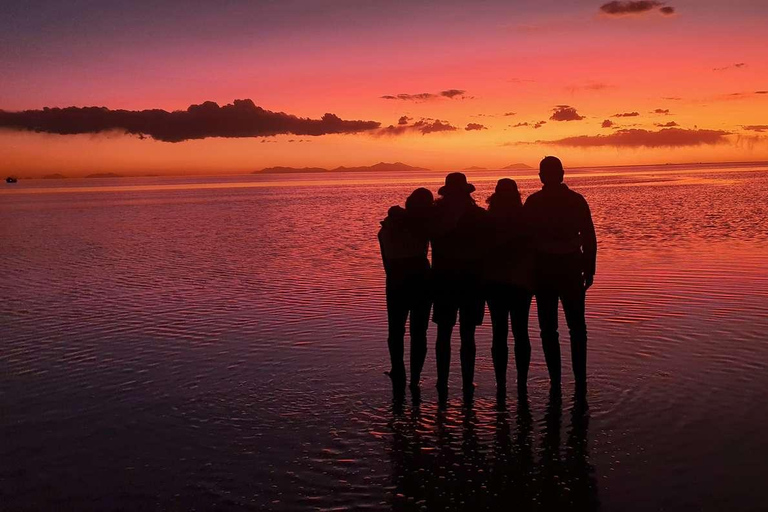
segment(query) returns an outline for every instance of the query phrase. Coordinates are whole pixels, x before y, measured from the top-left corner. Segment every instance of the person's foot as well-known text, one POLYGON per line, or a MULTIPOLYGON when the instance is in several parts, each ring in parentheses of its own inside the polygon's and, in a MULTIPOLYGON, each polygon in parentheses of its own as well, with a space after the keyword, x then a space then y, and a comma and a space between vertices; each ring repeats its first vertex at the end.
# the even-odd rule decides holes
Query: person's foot
POLYGON ((400 398, 404 397, 405 393, 406 385, 406 379, 404 374, 399 372, 388 371, 384 372, 391 380, 393 395, 396 398, 400 398))
POLYGON ((496 395, 497 407, 501 410, 505 409, 507 392, 506 385, 497 385, 496 391, 496 395))
POLYGON ((471 402, 473 399, 476 386, 474 383, 470 383, 472 384, 464 385, 462 388, 463 395, 465 402, 471 402))
POLYGON ((448 388, 447 384, 437 384, 438 400, 438 407, 442 409, 447 408, 448 394, 448 388))
POLYGON ((586 396, 587 392, 587 384, 586 380, 577 380, 575 384, 575 392, 577 396, 578 397, 582 397, 586 396))

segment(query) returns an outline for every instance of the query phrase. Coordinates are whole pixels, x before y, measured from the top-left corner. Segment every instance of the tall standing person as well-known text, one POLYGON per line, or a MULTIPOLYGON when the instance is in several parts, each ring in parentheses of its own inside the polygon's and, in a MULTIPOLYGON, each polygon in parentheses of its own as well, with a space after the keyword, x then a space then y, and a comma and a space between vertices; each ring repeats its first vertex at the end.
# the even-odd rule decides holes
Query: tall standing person
POLYGON ((542 189, 527 198, 524 208, 533 239, 535 254, 535 292, 543 349, 552 387, 559 389, 561 382, 561 361, 558 328, 558 302, 562 302, 563 309, 570 334, 572 361, 577 393, 586 392, 587 376, 587 330, 585 318, 585 306, 586 290, 592 285, 596 267, 597 240, 589 206, 583 196, 571 190, 563 183, 564 171, 561 161, 553 156, 547 156, 540 163, 539 177, 543 185, 542 189))
POLYGON ((433 322, 437 324, 436 354, 438 379, 437 383, 438 393, 441 403, 447 398, 447 394, 451 355, 451 336, 458 317, 461 344, 460 351, 463 389, 466 398, 471 398, 474 390, 474 374, 476 349, 475 340, 475 329, 483 321, 485 305, 481 282, 481 270, 484 251, 487 212, 477 204, 471 195, 475 187, 468 183, 465 174, 456 172, 446 175, 445 185, 438 190, 439 197, 435 205, 431 233, 434 291, 434 305, 433 322))
POLYGON ((383 221, 378 235, 386 277, 386 293, 388 324, 388 345, 392 367, 388 374, 392 380, 393 390, 396 398, 404 393, 406 382, 406 373, 404 361, 404 341, 407 322, 410 316, 410 373, 412 390, 418 388, 427 351, 427 333, 431 307, 430 264, 428 258, 428 228, 434 201, 433 195, 428 189, 420 188, 412 192, 406 201, 404 209, 396 205, 389 209, 387 218, 383 221))

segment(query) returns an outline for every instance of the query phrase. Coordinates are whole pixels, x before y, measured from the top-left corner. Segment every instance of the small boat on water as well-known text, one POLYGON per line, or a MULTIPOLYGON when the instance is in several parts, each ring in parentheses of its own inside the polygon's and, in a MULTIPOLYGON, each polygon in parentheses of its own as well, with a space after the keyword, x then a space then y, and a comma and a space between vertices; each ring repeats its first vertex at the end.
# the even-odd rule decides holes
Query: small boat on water
POLYGON ((7 177, 5 181, 10 184, 11 183, 17 183, 18 179, 15 177, 7 177))

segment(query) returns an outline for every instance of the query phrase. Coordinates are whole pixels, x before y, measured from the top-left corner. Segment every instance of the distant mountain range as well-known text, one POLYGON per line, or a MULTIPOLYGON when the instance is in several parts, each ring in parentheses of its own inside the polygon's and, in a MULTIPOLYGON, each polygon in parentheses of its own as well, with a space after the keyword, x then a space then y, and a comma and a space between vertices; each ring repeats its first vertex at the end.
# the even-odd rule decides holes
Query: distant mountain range
POLYGON ((478 166, 471 166, 464 169, 466 171, 489 170, 529 170, 534 168, 524 163, 514 163, 507 166, 499 168, 494 167, 490 168, 478 166))
POLYGON ((429 171, 429 169, 418 167, 410 166, 400 162, 390 163, 381 162, 371 166, 349 167, 340 166, 336 168, 330 169, 315 167, 296 168, 290 167, 271 167, 255 171, 251 174, 270 174, 293 173, 320 173, 343 172, 347 173, 352 172, 381 172, 402 171, 406 172, 429 171))

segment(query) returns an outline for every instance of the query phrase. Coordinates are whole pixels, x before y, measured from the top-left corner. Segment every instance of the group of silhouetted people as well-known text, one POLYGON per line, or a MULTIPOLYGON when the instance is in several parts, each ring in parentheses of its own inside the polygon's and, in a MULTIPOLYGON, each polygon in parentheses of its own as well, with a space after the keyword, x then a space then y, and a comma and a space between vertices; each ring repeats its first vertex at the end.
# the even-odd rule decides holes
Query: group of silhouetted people
POLYGON ((492 355, 498 394, 506 394, 509 324, 513 334, 518 393, 526 393, 531 350, 528 328, 528 320, 532 298, 536 298, 542 345, 552 387, 559 389, 561 378, 560 350, 558 328, 558 302, 562 304, 570 334, 572 362, 577 392, 586 392, 587 332, 585 318, 585 297, 595 272, 597 244, 589 207, 585 199, 563 183, 564 171, 560 159, 550 156, 541 161, 539 175, 544 187, 528 197, 524 205, 515 180, 500 178, 485 210, 472 197, 475 188, 461 172, 448 174, 436 200, 427 188, 417 188, 406 200, 405 207, 391 206, 378 234, 386 275, 386 290, 391 368, 389 373, 396 396, 404 394, 407 376, 404 361, 404 340, 408 321, 410 338, 410 387, 417 392, 427 352, 427 333, 430 312, 438 330, 435 347, 438 395, 442 401, 447 397, 451 352, 450 341, 458 319, 463 390, 466 397, 473 395, 476 347, 475 330, 483 321, 487 302, 492 324, 492 355), (431 266, 428 256, 430 244, 432 251, 431 266))

